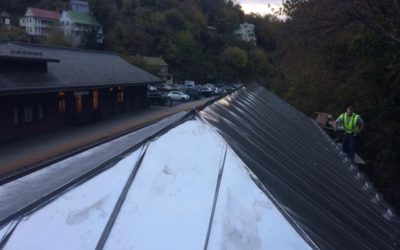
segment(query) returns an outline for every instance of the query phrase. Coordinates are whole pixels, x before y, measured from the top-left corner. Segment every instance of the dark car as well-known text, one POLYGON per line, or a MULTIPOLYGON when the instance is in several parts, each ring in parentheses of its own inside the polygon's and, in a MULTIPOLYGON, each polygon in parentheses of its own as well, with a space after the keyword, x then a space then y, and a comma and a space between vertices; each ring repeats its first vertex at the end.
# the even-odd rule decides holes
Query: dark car
POLYGON ((225 94, 231 92, 235 90, 235 88, 231 86, 223 86, 225 87, 221 87, 219 90, 220 95, 221 94, 225 94))
POLYGON ((153 105, 159 105, 161 106, 166 105, 168 99, 165 93, 158 92, 154 91, 147 93, 147 98, 150 104, 153 105))
POLYGON ((213 95, 213 92, 211 88, 207 87, 203 87, 199 89, 201 95, 205 97, 209 97, 213 95))
POLYGON ((186 87, 180 90, 186 94, 189 95, 191 100, 197 100, 201 99, 201 94, 197 88, 193 87, 186 87))

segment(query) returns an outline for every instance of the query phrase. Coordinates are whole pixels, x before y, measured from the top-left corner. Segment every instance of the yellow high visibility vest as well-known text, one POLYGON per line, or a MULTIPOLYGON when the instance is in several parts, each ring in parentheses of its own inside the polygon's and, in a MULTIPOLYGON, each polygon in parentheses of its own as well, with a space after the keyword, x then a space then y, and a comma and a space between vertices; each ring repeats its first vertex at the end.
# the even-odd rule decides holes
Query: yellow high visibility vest
POLYGON ((344 113, 340 115, 340 119, 342 122, 343 123, 345 132, 349 134, 356 133, 360 132, 359 131, 359 126, 357 126, 357 122, 359 118, 359 115, 355 113, 353 113, 349 120, 348 117, 347 113, 344 113))

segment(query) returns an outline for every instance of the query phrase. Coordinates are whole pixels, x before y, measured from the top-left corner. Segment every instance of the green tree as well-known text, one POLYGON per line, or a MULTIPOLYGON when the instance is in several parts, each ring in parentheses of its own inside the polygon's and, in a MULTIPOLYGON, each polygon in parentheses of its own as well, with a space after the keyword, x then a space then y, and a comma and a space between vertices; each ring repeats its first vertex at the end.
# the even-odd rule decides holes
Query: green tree
POLYGON ((231 81, 244 79, 243 75, 247 65, 248 61, 248 57, 247 52, 237 47, 228 47, 220 54, 219 59, 222 75, 223 73, 224 79, 225 78, 231 81))
POLYGON ((71 47, 72 45, 70 41, 64 36, 63 30, 54 28, 45 39, 45 43, 50 45, 54 45, 66 47, 71 47))
POLYGON ((28 34, 23 30, 19 27, 17 27, 12 25, 9 27, 5 26, 1 26, 0 29, 0 39, 4 40, 17 41, 26 42, 30 42, 31 40, 28 34))

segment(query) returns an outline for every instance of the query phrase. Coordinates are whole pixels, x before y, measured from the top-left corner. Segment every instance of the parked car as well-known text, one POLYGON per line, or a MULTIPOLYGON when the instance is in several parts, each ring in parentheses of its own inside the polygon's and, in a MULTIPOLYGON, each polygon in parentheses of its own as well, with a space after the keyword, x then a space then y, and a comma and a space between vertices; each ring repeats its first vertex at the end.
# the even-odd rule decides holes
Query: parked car
POLYGON ((171 91, 173 89, 172 85, 164 84, 163 84, 157 88, 160 90, 165 91, 171 91))
POLYGON ((202 86, 203 87, 208 88, 210 89, 212 93, 211 94, 211 95, 215 96, 213 95, 218 95, 219 93, 218 94, 218 89, 215 85, 211 83, 208 83, 202 86))
POLYGON ((191 101, 192 100, 199 100, 201 99, 201 95, 199 90, 198 89, 194 87, 195 88, 190 87, 186 87, 185 90, 182 91, 189 96, 190 96, 191 101))
POLYGON ((200 91, 199 89, 201 95, 205 97, 209 97, 213 95, 213 92, 211 88, 207 87, 202 87, 201 89, 200 87, 200 91))
POLYGON ((167 97, 173 100, 180 101, 188 101, 190 98, 190 96, 180 91, 172 91, 168 93, 167 97))
POLYGON ((156 91, 151 91, 153 92, 148 92, 147 95, 148 100, 151 105, 158 105, 162 106, 167 104, 166 103, 168 99, 165 93, 158 92, 156 91))
POLYGON ((195 87, 196 83, 195 85, 195 81, 187 80, 185 80, 184 85, 188 87, 195 87))
POLYGON ((225 94, 229 92, 233 92, 231 91, 235 90, 235 88, 231 86, 223 86, 225 87, 221 87, 219 90, 219 94, 225 94))

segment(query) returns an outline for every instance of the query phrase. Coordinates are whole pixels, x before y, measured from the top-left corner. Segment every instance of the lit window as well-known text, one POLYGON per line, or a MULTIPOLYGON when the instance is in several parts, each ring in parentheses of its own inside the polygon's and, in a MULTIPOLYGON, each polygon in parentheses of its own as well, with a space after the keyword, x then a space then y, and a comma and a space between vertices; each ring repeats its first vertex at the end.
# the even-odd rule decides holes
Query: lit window
POLYGON ((58 106, 60 114, 61 113, 65 113, 66 111, 66 104, 65 99, 60 99, 58 102, 58 106))
POLYGON ((66 108, 65 93, 63 92, 59 92, 58 95, 59 96, 58 107, 60 113, 64 113, 66 112, 66 108))
POLYGON ((118 89, 117 96, 117 100, 119 103, 123 103, 124 101, 124 93, 123 88, 119 87, 118 89))
POLYGON ((24 110, 24 114, 25 122, 28 123, 33 122, 33 109, 30 105, 29 107, 25 107, 24 110))
POLYGON ((78 112, 82 112, 83 109, 82 104, 82 96, 80 95, 76 95, 75 98, 75 111, 78 112))
POLYGON ((93 92, 93 109, 97 110, 99 107, 99 91, 95 90, 93 92))
POLYGON ((14 125, 18 125, 19 123, 19 116, 18 107, 16 106, 14 106, 13 111, 13 121, 14 125))

